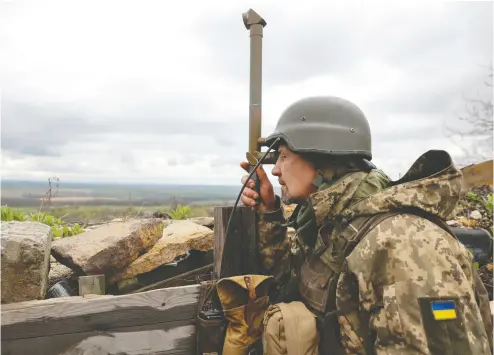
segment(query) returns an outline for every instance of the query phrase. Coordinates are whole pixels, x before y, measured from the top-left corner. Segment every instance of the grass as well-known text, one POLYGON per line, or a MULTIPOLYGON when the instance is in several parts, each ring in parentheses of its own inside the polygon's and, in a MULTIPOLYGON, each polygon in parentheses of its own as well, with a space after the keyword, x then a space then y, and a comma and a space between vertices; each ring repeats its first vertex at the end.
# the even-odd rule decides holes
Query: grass
POLYGON ((32 212, 28 213, 6 206, 1 206, 1 220, 6 222, 13 221, 17 221, 21 222, 28 221, 32 221, 39 222, 51 227, 54 239, 57 239, 71 236, 83 233, 85 229, 79 224, 69 225, 61 219, 44 212, 32 212))
MULTIPOLYGON (((124 206, 102 205, 93 206, 89 205, 90 206, 56 207, 48 209, 49 213, 55 217, 60 218, 69 223, 79 222, 86 225, 88 224, 111 220, 117 218, 139 217, 151 213, 159 211, 168 214, 173 217, 174 211, 168 206, 124 206)), ((186 217, 197 217, 208 216, 208 209, 216 205, 204 205, 195 205, 187 206, 190 210, 186 217)), ((20 208, 16 209, 26 214, 35 213, 38 208, 31 207, 20 208)))
POLYGON ((59 238, 82 233, 86 226, 108 222, 118 218, 123 219, 145 217, 151 217, 157 212, 161 214, 165 213, 174 219, 208 216, 210 207, 225 204, 225 199, 230 199, 234 187, 188 186, 132 186, 77 184, 61 184, 58 177, 49 177, 47 186, 39 183, 7 182, 6 189, 2 189, 2 198, 4 202, 2 209, 2 221, 15 221, 34 220, 52 226, 55 238, 59 238), (128 200, 123 199, 127 194, 128 200), (149 204, 141 202, 147 200, 149 204))

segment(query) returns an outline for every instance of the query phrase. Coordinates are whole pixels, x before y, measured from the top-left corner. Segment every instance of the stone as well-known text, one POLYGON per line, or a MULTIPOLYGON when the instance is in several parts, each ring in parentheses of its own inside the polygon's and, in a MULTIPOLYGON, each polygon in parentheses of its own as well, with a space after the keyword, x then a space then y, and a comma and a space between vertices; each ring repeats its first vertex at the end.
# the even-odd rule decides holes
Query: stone
POLYGON ((212 229, 214 229, 214 217, 194 217, 196 218, 191 218, 189 219, 190 221, 195 223, 206 227, 212 229))
POLYGON ((450 220, 445 222, 447 223, 447 224, 452 227, 461 227, 462 225, 462 223, 460 221, 456 220, 450 220))
POLYGON ((50 226, 38 222, 30 221, 19 222, 19 221, 1 222, 1 304, 43 299, 45 298, 48 282, 48 276, 50 264, 50 251, 52 240, 52 231, 50 226))
POLYGON ((122 273, 116 275, 110 280, 110 284, 123 280, 125 280, 153 270, 160 266, 171 262, 180 256, 186 255, 190 250, 207 251, 213 249, 213 231, 208 228, 187 220, 172 220, 168 226, 164 228, 162 238, 146 253, 138 258, 134 262, 124 269, 122 273))
POLYGON ((476 220, 467 218, 463 216, 461 216, 456 219, 456 220, 461 223, 462 226, 465 227, 469 227, 471 228, 476 226, 477 225, 477 221, 476 220))
POLYGON ((54 241, 51 252, 57 261, 75 271, 80 275, 111 274, 127 266, 152 247, 162 235, 164 224, 162 219, 134 219, 123 221, 114 221, 78 235, 54 241))
POLYGON ((75 279, 77 279, 77 277, 74 271, 66 266, 61 264, 57 262, 53 263, 51 263, 49 272, 48 277, 49 281, 48 282, 48 288, 52 287, 53 285, 62 280, 66 280, 67 281, 75 279))
POLYGON ((476 210, 475 210, 471 212, 469 217, 472 219, 479 220, 483 219, 482 218, 482 215, 480 211, 476 210))
POLYGON ((149 211, 145 211, 141 213, 142 218, 153 218, 154 216, 153 217, 153 212, 149 211))

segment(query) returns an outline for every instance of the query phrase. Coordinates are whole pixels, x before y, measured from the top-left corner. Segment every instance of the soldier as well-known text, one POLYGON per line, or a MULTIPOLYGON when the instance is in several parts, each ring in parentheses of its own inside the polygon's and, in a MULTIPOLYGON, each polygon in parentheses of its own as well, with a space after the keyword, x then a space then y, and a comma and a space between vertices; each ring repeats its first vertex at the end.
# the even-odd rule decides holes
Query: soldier
MULTIPOLYGON (((273 187, 262 167, 258 168, 261 202, 256 204, 257 195, 250 181, 242 195, 243 204, 257 208, 260 222, 258 246, 263 274, 274 276, 277 285, 275 302, 282 306, 301 303, 317 319, 311 332, 316 333, 319 354, 492 354, 492 321, 486 290, 477 275, 470 252, 452 236, 444 221, 454 210, 460 195, 462 176, 447 151, 431 150, 421 155, 401 179, 393 181, 371 163, 371 134, 367 118, 357 106, 346 100, 334 97, 314 97, 300 100, 288 107, 279 119, 274 133, 267 138, 268 144, 281 137, 277 150, 278 158, 272 172, 286 192, 285 203, 296 203, 297 207, 289 219, 285 220, 280 197, 275 196, 273 187), (293 241, 286 237, 287 226, 293 226, 297 233, 293 241)), ((284 335, 278 334, 280 318, 272 317, 273 307, 265 315, 263 343, 265 354, 278 353, 281 344, 296 333, 287 329, 284 335)), ((242 161, 241 166, 247 170, 249 165, 242 161)), ((301 334, 308 329, 297 329, 301 334)))

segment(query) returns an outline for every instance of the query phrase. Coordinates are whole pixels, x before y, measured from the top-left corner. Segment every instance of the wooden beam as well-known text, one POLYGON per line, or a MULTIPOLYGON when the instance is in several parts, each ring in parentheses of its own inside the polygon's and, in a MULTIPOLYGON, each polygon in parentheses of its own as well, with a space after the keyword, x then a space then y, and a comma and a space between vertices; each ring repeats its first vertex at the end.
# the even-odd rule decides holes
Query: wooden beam
POLYGON ((133 327, 122 327, 106 330, 63 334, 40 337, 34 337, 11 340, 2 340, 2 354, 15 355, 25 355, 29 354, 46 355, 91 354, 107 355, 111 354, 154 355, 185 355, 194 354, 196 349, 194 320, 183 320, 181 321, 173 321, 133 327))
POLYGON ((214 275, 218 278, 227 277, 237 275, 257 273, 257 249, 256 245, 257 237, 257 217, 255 212, 252 208, 245 206, 237 206, 231 222, 229 238, 234 242, 225 245, 225 237, 228 219, 232 212, 234 206, 222 206, 214 208, 214 249, 215 253, 214 258, 214 275), (222 265, 222 260, 224 254, 224 261, 227 265, 222 265))
POLYGON ((91 275, 87 276, 79 276, 78 280, 79 284, 79 296, 83 296, 88 294, 105 295, 106 291, 105 275, 91 275))
POLYGON ((105 332, 110 330, 131 327, 149 326, 160 323, 195 320, 199 293, 199 285, 194 285, 155 290, 142 293, 117 296, 99 296, 95 298, 73 297, 16 303, 2 306, 1 313, 2 335, 2 348, 5 341, 10 341, 18 339, 45 337, 49 338, 58 335, 87 332, 105 332))

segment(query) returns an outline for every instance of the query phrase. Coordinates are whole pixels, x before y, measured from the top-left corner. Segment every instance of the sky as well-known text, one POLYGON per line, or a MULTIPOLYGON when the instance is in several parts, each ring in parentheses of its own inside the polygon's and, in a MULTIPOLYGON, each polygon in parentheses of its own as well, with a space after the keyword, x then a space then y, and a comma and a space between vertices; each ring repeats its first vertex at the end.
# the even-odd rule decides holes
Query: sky
POLYGON ((338 96, 354 102, 365 112, 372 130, 373 162, 393 178, 403 175, 415 160, 428 149, 446 149, 459 164, 463 158, 459 141, 447 136, 444 125, 456 125, 465 107, 465 98, 480 96, 492 99, 492 89, 484 84, 493 59, 493 2, 389 1, 356 2, 342 1, 292 1, 244 0, 180 1, 38 1, 0 0, 0 93, 2 178, 46 181, 52 175, 63 181, 119 182, 124 183, 239 184, 244 171, 239 166, 248 148, 249 85, 249 34, 243 24, 241 14, 251 7, 266 20, 263 42, 263 65, 262 132, 265 137, 273 130, 282 111, 296 100, 309 96, 338 96))

